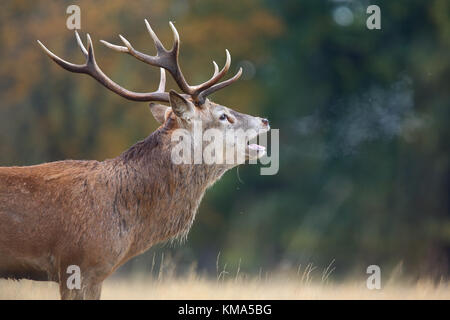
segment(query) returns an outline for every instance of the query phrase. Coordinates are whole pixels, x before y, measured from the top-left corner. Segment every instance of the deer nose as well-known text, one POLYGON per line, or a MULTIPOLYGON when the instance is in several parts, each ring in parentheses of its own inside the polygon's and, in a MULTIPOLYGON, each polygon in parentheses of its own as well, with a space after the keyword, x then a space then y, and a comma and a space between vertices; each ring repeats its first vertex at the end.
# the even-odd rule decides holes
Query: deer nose
POLYGON ((263 117, 262 122, 264 126, 268 126, 269 124, 269 123, 268 119, 264 118, 263 117))

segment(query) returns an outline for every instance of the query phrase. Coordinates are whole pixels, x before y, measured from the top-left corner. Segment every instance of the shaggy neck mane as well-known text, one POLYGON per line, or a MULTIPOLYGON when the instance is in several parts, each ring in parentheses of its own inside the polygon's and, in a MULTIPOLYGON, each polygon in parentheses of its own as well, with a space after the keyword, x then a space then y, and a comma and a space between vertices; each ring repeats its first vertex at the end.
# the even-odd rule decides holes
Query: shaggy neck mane
POLYGON ((159 128, 144 140, 137 143, 111 162, 112 175, 108 175, 113 181, 115 196, 114 210, 121 218, 121 235, 135 237, 131 241, 133 255, 145 250, 155 243, 175 238, 184 238, 189 230, 195 217, 196 212, 206 189, 221 177, 226 170, 224 165, 189 164, 176 165, 171 160, 171 134, 174 127, 170 120, 164 125, 159 128))

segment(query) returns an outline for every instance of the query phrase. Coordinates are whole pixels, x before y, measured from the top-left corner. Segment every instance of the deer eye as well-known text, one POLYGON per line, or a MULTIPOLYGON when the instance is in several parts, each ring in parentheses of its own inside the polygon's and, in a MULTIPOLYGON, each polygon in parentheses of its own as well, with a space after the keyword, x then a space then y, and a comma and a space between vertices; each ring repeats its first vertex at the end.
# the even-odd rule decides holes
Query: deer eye
POLYGON ((219 120, 223 120, 221 121, 228 119, 227 115, 226 114, 222 114, 219 118, 219 120))

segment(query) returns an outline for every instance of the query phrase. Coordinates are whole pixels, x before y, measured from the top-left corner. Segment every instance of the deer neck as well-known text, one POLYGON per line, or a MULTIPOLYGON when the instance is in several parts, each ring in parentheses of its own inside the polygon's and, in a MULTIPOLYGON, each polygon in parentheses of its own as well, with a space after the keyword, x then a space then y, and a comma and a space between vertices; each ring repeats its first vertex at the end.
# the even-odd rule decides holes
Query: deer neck
POLYGON ((206 189, 219 179, 228 168, 222 165, 190 164, 174 164, 171 160, 171 149, 170 132, 167 128, 161 127, 143 141, 137 143, 115 160, 115 170, 121 171, 117 173, 116 190, 116 204, 118 213, 124 221, 123 233, 132 238, 132 253, 136 254, 144 251, 156 243, 176 238, 185 238, 194 220, 196 212, 206 189))

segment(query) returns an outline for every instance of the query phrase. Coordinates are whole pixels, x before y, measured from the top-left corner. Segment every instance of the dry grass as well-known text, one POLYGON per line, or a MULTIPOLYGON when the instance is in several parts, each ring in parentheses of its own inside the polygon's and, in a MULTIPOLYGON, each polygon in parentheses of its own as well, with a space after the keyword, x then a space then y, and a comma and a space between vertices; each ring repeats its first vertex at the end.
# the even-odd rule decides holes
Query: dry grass
MULTIPOLYGON (((414 281, 409 281, 402 279, 400 263, 384 281, 380 290, 369 290, 366 286, 366 278, 355 278, 341 282, 332 282, 332 274, 334 270, 334 259, 326 268, 318 268, 311 263, 296 268, 281 266, 276 270, 263 274, 261 269, 258 275, 254 276, 241 272, 241 260, 232 272, 226 264, 220 265, 220 252, 216 262, 216 278, 201 275, 196 272, 194 263, 183 276, 175 275, 176 264, 170 256, 162 254, 158 265, 154 254, 150 270, 143 272, 135 271, 129 276, 112 276, 105 281, 102 292, 102 299, 113 300, 138 299, 136 300, 151 299, 171 300, 176 299, 268 299, 299 299, 303 300, 320 299, 340 300, 345 299, 429 299, 450 300, 450 282, 444 281, 438 283, 426 280, 414 281)), ((59 299, 59 292, 57 283, 28 281, 30 280, 15 281, 0 279, 0 299, 59 299)))
MULTIPOLYGON (((450 299, 450 288, 447 282, 435 285, 430 282, 422 281, 415 283, 386 283, 381 290, 368 290, 365 285, 365 280, 341 283, 334 283, 306 281, 294 281, 288 278, 258 279, 247 280, 239 278, 226 280, 219 280, 205 278, 197 276, 190 276, 181 278, 159 279, 135 276, 126 278, 111 278, 105 282, 102 294, 102 299, 162 299, 166 300, 175 299, 446 299, 450 299)), ((14 281, 0 280, 0 299, 58 299, 58 285, 53 283, 26 281, 14 281)))

